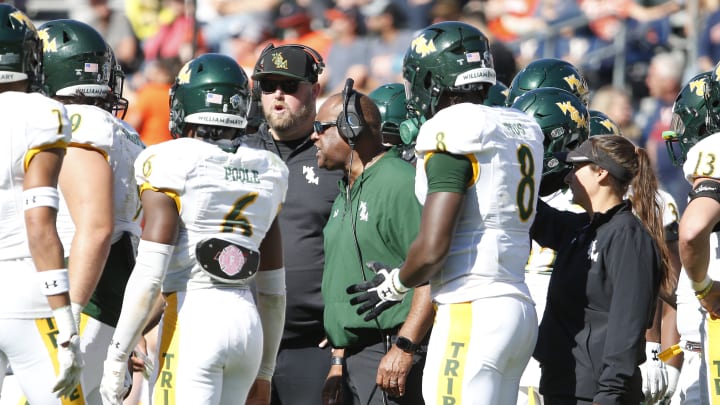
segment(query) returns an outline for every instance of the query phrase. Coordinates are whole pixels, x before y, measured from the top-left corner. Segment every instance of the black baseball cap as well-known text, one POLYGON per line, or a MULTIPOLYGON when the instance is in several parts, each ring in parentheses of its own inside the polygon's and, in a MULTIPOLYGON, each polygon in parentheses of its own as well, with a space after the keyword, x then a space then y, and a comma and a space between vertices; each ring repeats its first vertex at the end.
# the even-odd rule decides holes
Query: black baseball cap
POLYGON ((256 65, 252 78, 254 80, 260 80, 270 75, 274 75, 285 76, 289 78, 313 83, 317 82, 318 76, 322 69, 321 62, 317 62, 308 49, 307 51, 303 45, 284 45, 266 50, 261 56, 256 65))
POLYGON ((614 177, 623 182, 633 179, 633 174, 619 164, 600 148, 593 149, 592 138, 586 140, 575 149, 571 151, 560 152, 553 154, 559 159, 567 163, 593 163, 606 170, 614 177))

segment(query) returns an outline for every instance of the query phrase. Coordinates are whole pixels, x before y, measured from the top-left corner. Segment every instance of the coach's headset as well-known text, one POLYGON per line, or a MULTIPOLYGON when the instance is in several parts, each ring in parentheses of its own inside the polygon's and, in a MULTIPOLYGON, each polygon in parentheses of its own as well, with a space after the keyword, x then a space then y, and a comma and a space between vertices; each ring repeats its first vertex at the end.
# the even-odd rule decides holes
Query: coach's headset
POLYGON ((357 91, 353 90, 354 80, 351 78, 347 78, 342 94, 343 100, 343 110, 337 118, 336 124, 340 135, 346 139, 351 147, 354 147, 356 140, 366 129, 366 123, 361 113, 360 100, 357 91))

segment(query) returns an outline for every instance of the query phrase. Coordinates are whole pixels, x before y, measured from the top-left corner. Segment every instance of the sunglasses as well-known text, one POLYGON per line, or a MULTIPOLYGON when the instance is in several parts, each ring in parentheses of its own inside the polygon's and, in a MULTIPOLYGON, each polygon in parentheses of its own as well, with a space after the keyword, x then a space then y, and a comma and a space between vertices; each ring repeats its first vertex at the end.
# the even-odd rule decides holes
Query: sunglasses
POLYGON ((334 122, 324 122, 314 121, 313 124, 314 131, 319 135, 322 134, 328 129, 332 127, 336 127, 338 123, 334 122))
POLYGON ((260 87, 263 93, 274 93, 279 85, 283 93, 290 94, 294 94, 298 90, 299 84, 302 82, 298 80, 284 80, 280 81, 268 80, 260 80, 260 87))

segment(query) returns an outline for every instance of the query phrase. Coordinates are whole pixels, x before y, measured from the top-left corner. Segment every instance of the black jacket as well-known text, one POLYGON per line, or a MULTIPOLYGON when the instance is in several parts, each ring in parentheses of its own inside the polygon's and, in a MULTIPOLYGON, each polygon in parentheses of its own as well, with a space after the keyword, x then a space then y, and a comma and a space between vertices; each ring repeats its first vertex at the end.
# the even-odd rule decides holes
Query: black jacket
POLYGON ((638 365, 644 362, 645 331, 651 325, 660 282, 661 260, 659 250, 649 233, 633 213, 630 202, 626 201, 604 213, 589 216, 556 210, 540 200, 531 235, 540 245, 555 249, 558 253, 548 290, 547 304, 542 320, 534 356, 541 365, 542 373, 540 388, 541 394, 574 397, 604 405, 615 404, 637 405, 641 400, 641 377, 638 365))
POLYGON ((279 155, 289 168, 288 188, 285 202, 279 214, 279 224, 281 230, 286 274, 287 297, 285 325, 281 347, 305 347, 316 346, 324 337, 321 285, 324 262, 323 243, 323 229, 329 217, 332 204, 338 193, 337 183, 344 171, 330 171, 318 168, 316 154, 317 150, 310 139, 310 135, 297 141, 285 142, 274 141, 268 130, 267 124, 263 124, 256 134, 249 135, 243 140, 248 146, 269 150, 279 155))

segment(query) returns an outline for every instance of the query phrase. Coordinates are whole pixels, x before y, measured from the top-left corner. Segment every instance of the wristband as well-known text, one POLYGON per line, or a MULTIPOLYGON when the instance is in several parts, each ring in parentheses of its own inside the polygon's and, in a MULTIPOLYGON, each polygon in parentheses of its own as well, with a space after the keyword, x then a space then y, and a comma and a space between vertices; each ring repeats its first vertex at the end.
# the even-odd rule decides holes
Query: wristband
POLYGON ((37 275, 42 293, 46 296, 51 296, 65 293, 69 291, 68 269, 58 269, 56 270, 37 271, 37 275))
POLYGON ((695 282, 695 281, 691 279, 691 286, 696 293, 702 291, 707 288, 707 285, 712 284, 712 279, 706 274, 703 280, 699 282, 695 282))
POLYGON ((396 291, 399 293, 403 294, 409 291, 409 288, 404 285, 400 280, 399 277, 399 273, 400 273, 399 269, 396 269, 396 271, 393 271, 392 278, 392 284, 396 291))
POLYGON ((334 356, 332 356, 331 359, 331 366, 335 366, 338 365, 342 366, 344 363, 344 357, 334 356))

